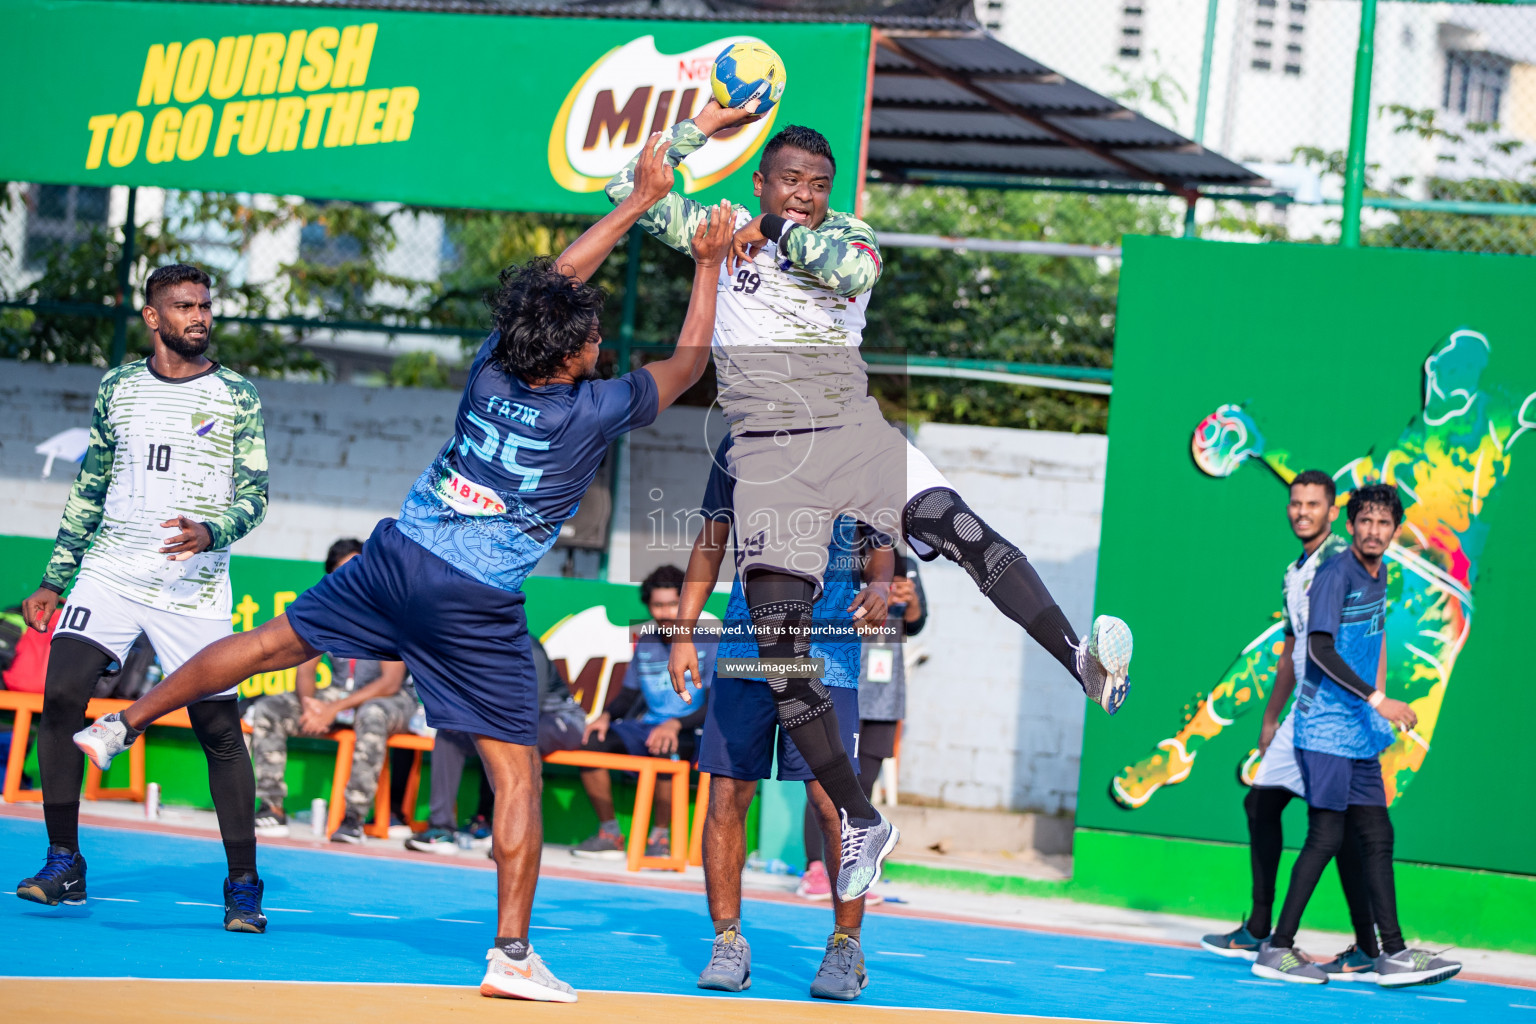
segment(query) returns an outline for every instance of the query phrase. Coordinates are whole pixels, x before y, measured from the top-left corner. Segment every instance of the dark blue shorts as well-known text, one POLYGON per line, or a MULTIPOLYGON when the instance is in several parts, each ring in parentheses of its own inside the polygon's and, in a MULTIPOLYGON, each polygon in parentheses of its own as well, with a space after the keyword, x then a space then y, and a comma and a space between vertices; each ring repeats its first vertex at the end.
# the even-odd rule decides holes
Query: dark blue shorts
POLYGON ((431 726, 529 746, 537 744, 539 712, 538 688, 521 593, 500 590, 474 580, 398 532, 393 518, 380 521, 360 553, 297 598, 285 612, 293 629, 309 647, 344 657, 405 661, 431 726))
POLYGON ((1372 806, 1387 807, 1381 765, 1378 758, 1355 759, 1297 748, 1296 755, 1306 791, 1306 800, 1310 807, 1342 812, 1350 806, 1372 806))
MULTIPOLYGON (((716 676, 708 689, 708 705, 698 757, 698 770, 733 779, 755 781, 769 778, 777 743, 779 781, 811 781, 814 776, 787 735, 778 730, 778 718, 772 692, 766 682, 716 676)), ((838 720, 840 738, 858 773, 857 753, 859 720, 857 689, 849 687, 830 687, 830 692, 838 720)))

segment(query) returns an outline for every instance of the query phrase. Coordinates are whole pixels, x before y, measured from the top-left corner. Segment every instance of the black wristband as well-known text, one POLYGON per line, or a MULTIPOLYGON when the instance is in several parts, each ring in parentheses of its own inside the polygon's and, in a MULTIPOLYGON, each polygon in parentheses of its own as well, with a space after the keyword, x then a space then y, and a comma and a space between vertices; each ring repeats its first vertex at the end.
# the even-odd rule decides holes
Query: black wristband
POLYGON ((761 231, 766 238, 777 243, 781 243, 789 227, 794 224, 782 216, 764 213, 761 219, 761 231))
POLYGON ((39 588, 48 590, 57 594, 62 594, 64 588, 46 580, 45 580, 40 583, 39 588))

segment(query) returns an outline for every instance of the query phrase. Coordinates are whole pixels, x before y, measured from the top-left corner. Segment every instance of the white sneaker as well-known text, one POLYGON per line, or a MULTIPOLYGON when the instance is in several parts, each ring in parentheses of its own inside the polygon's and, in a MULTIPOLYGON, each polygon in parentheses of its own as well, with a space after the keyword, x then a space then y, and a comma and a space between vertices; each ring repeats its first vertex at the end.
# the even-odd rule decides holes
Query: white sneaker
POLYGON ((116 712, 104 716, 88 727, 74 734, 73 741, 101 771, 106 771, 115 757, 128 749, 139 735, 135 733, 130 737, 128 728, 121 720, 120 713, 116 712))
POLYGON ((488 967, 480 987, 480 995, 488 997, 500 997, 552 1002, 575 1003, 578 995, 572 987, 554 977, 538 955, 530 949, 528 956, 520 961, 511 959, 498 947, 492 947, 487 954, 488 967))
POLYGON ((1094 621, 1089 632, 1081 641, 1076 650, 1076 669, 1087 696, 1111 715, 1117 712, 1129 691, 1128 673, 1133 651, 1132 635, 1125 621, 1112 616, 1100 615, 1094 621))

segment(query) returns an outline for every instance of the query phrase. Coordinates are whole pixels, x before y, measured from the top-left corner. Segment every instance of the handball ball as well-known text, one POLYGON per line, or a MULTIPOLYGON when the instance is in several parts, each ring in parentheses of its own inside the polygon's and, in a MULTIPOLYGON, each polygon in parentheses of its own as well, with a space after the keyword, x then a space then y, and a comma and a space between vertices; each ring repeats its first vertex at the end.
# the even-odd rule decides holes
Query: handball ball
POLYGON ((761 42, 740 42, 726 47, 715 60, 711 74, 711 86, 714 97, 724 108, 742 108, 755 99, 760 99, 757 114, 765 114, 780 100, 785 88, 786 78, 782 60, 772 48, 761 42))

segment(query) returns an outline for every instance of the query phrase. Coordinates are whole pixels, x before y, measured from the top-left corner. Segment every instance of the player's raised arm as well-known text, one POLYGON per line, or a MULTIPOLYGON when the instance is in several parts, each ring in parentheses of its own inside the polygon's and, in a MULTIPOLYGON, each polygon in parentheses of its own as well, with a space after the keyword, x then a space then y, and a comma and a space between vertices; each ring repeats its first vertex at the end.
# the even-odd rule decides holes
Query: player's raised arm
POLYGON ((670 195, 676 167, 667 160, 667 143, 660 132, 649 137, 641 152, 625 171, 632 172, 631 190, 612 211, 587 230, 557 258, 557 266, 563 271, 585 281, 589 280, 628 231, 649 209, 670 195))
POLYGON ((697 650, 691 630, 696 627, 708 598, 713 592, 730 538, 731 526, 728 520, 706 517, 690 554, 680 595, 676 625, 679 631, 672 641, 669 659, 669 673, 674 690, 691 704, 691 699, 686 682, 685 672, 690 672, 696 688, 700 678, 697 650))
POLYGON ((701 378, 708 360, 716 313, 716 295, 721 268, 730 243, 734 221, 734 210, 727 201, 710 209, 708 215, 699 223, 692 237, 692 254, 696 263, 695 275, 687 315, 673 354, 664 360, 647 364, 645 368, 655 380, 658 394, 658 412, 665 409, 701 378))
MULTIPOLYGON (((723 108, 711 98, 693 119, 680 121, 662 134, 668 167, 675 168, 689 155, 703 146, 710 137, 757 120, 755 100, 750 108, 723 108)), ((678 251, 688 251, 691 238, 706 215, 709 207, 668 190, 653 201, 636 222, 644 229, 678 251)), ((617 174, 605 188, 610 201, 619 204, 639 188, 638 163, 649 150, 649 146, 617 174)))

